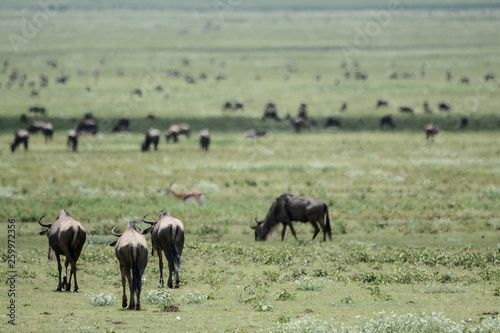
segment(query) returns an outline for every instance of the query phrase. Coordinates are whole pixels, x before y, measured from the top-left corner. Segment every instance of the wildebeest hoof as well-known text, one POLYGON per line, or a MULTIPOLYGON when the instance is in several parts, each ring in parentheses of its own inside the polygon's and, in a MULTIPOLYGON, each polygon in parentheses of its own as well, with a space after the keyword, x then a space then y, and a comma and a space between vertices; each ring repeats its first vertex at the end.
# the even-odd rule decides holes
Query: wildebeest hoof
POLYGON ((127 307, 127 301, 126 300, 122 302, 122 307, 125 308, 127 307))

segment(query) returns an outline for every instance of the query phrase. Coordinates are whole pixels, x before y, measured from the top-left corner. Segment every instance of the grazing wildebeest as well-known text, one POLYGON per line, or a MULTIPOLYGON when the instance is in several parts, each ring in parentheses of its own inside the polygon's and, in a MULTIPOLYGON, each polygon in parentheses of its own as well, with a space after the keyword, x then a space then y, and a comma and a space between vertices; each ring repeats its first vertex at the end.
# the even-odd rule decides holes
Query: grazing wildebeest
POLYGON ((181 135, 185 135, 187 139, 188 138, 190 137, 190 128, 189 124, 185 123, 181 123, 177 125, 178 127, 178 134, 181 135))
POLYGON ((426 134, 426 138, 428 141, 430 137, 433 141, 434 136, 438 134, 439 132, 439 127, 435 125, 432 122, 424 127, 426 134))
POLYGON ((142 93, 143 94, 141 89, 139 88, 135 88, 131 91, 131 95, 136 95, 140 97, 142 97, 142 93))
POLYGON ((461 83, 465 84, 469 84, 470 82, 469 78, 464 76, 464 77, 461 78, 461 83))
POLYGON ((300 104, 298 112, 298 117, 305 119, 307 119, 307 104, 303 102, 303 103, 300 104))
POLYGON ((208 150, 210 143, 210 133, 208 129, 204 129, 199 132, 200 140, 200 145, 202 149, 203 150, 208 151, 208 150))
POLYGON ((381 118, 380 122, 380 126, 382 130, 385 126, 388 126, 393 129, 394 127, 395 129, 395 124, 392 115, 385 115, 381 118))
POLYGON ((440 111, 450 111, 450 107, 451 108, 449 104, 445 102, 440 102, 438 106, 440 111))
POLYGON ((385 99, 378 99, 377 102, 376 108, 378 109, 380 107, 387 107, 388 105, 388 101, 385 99))
POLYGON ((74 152, 77 152, 78 142, 78 134, 76 130, 72 129, 73 130, 69 130, 67 134, 67 146, 72 148, 73 153, 74 152))
POLYGON ((38 121, 35 121, 27 127, 28 133, 29 131, 31 135, 40 131, 44 135, 45 139, 45 141, 52 140, 54 131, 54 128, 52 124, 38 121))
POLYGON ((157 150, 158 145, 160 136, 161 134, 160 130, 153 128, 149 128, 146 133, 145 140, 142 144, 141 147, 142 152, 145 152, 150 150, 150 145, 152 144, 154 145, 154 149, 157 150))
POLYGON ((237 100, 234 104, 234 111, 243 110, 244 108, 244 104, 242 102, 238 101, 237 100))
POLYGON ((245 138, 251 138, 249 139, 258 138, 266 135, 266 130, 264 129, 251 129, 247 131, 246 131, 244 135, 245 138))
POLYGON ((86 240, 86 232, 81 223, 73 219, 66 210, 61 210, 58 215, 54 223, 50 224, 43 224, 41 221, 45 214, 39 218, 38 223, 42 226, 48 228, 38 233, 42 235, 47 234, 49 242, 49 250, 48 255, 49 259, 56 258, 58 266, 59 279, 58 286, 56 290, 61 291, 64 287, 66 291, 70 291, 71 287, 71 279, 74 275, 74 292, 78 291, 77 277, 76 274, 77 269, 76 264, 82 251, 83 246, 86 240), (61 279, 62 266, 60 259, 60 255, 64 255, 66 259, 65 264, 65 274, 63 279, 61 279), (68 280, 67 275, 68 265, 71 265, 70 275, 68 280))
POLYGON ((281 121, 281 120, 278 115, 277 109, 275 103, 271 102, 268 102, 266 105, 262 119, 263 120, 267 119, 265 118, 270 118, 275 120, 277 121, 281 121))
POLYGON ((114 126, 112 129, 112 132, 119 132, 128 131, 129 129, 130 122, 129 118, 125 117, 123 117, 118 120, 118 121, 114 126))
POLYGON ((342 113, 346 111, 348 106, 347 103, 344 102, 341 106, 341 108, 339 110, 340 113, 342 113))
POLYGON ((14 140, 11 144, 11 151, 14 152, 20 144, 23 144, 26 151, 28 148, 29 131, 21 129, 16 132, 14 140))
POLYGON ((491 72, 487 73, 484 77, 485 81, 494 80, 495 76, 495 74, 491 72))
POLYGON ((45 115, 46 115, 46 108, 42 106, 33 106, 29 108, 29 112, 37 114, 38 113, 45 115))
MULTIPOLYGON (((142 286, 142 277, 148 262, 148 249, 146 240, 141 229, 133 221, 129 223, 121 235, 115 232, 117 227, 113 228, 112 234, 120 238, 108 245, 115 246, 115 253, 119 262, 122 280, 123 291, 122 302, 122 308, 127 307, 126 282, 129 284, 130 300, 128 306, 128 310, 140 310, 140 297, 142 286)), ((146 234, 149 230, 145 232, 146 234)))
POLYGON ((274 201, 265 219, 261 221, 257 221, 257 226, 250 227, 255 230, 255 240, 260 241, 267 240, 268 236, 276 229, 279 223, 283 223, 282 236, 281 240, 283 241, 287 226, 289 226, 294 237, 297 238, 295 231, 292 225, 292 221, 309 222, 313 225, 314 229, 313 240, 320 231, 320 227, 324 235, 323 240, 326 241, 326 235, 331 240, 332 234, 327 204, 323 201, 315 198, 300 196, 295 196, 291 194, 283 194, 274 201), (326 225, 325 222, 325 215, 326 217, 326 225))
POLYGON ((366 74, 359 71, 356 71, 355 74, 354 78, 357 80, 365 80, 369 77, 366 74))
POLYGON ((337 127, 342 128, 341 119, 337 117, 328 117, 326 120, 324 127, 326 128, 329 127, 337 127))
POLYGON ((168 262, 169 274, 167 285, 170 289, 174 287, 172 279, 172 275, 175 275, 175 288, 179 288, 179 271, 181 263, 181 257, 184 245, 184 227, 182 221, 171 216, 167 210, 162 211, 158 221, 149 221, 145 220, 147 214, 143 217, 142 221, 151 225, 150 229, 152 244, 152 252, 153 256, 158 256, 159 260, 160 279, 159 282, 162 287, 164 285, 163 274, 163 267, 162 250, 168 262))
POLYGON ((175 125, 171 125, 165 132, 166 141, 170 143, 170 139, 173 139, 173 142, 176 143, 178 142, 178 137, 180 133, 180 128, 178 125, 174 124, 175 125))
POLYGON ((69 75, 62 75, 56 78, 56 82, 59 83, 65 84, 69 79, 69 75))
POLYGON ((405 113, 414 114, 414 109, 411 107, 406 106, 402 106, 398 108, 401 113, 405 113))
POLYGON ((80 136, 80 134, 91 135, 96 135, 98 132, 97 120, 96 120, 91 112, 89 112, 85 114, 83 119, 79 122, 76 128, 76 130, 80 136))
POLYGON ((311 128, 311 123, 307 120, 303 118, 299 117, 295 117, 295 118, 290 119, 290 124, 295 131, 295 132, 299 133, 303 130, 305 129, 310 130, 311 128))
POLYGON ((432 114, 433 112, 429 105, 429 104, 426 100, 423 104, 424 110, 424 112, 428 114, 432 114))
POLYGON ((232 103, 228 101, 224 104, 223 109, 224 110, 233 110, 234 108, 232 103))
POLYGON ((469 122, 468 117, 465 117, 465 116, 461 118, 460 128, 463 129, 467 127, 469 122))

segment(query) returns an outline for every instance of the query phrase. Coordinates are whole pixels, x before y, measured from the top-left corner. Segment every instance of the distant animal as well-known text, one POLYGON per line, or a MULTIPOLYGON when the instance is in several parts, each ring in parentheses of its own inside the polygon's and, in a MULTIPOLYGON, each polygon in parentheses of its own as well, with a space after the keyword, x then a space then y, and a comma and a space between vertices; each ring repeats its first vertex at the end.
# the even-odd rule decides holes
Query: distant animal
POLYGON ((234 109, 233 104, 229 101, 228 101, 224 103, 223 110, 232 110, 234 109))
POLYGON ((14 140, 11 144, 11 150, 13 154, 19 145, 23 143, 25 150, 28 150, 28 148, 29 132, 26 130, 21 129, 16 132, 14 140))
POLYGON ((176 191, 172 189, 172 185, 176 182, 175 181, 171 183, 167 189, 166 195, 172 194, 175 198, 182 201, 182 202, 184 206, 189 199, 194 199, 198 202, 199 206, 204 206, 205 204, 203 200, 203 198, 205 195, 202 191, 196 190, 187 191, 183 192, 176 192, 176 191))
POLYGON ((348 106, 347 107, 347 103, 344 102, 341 106, 341 108, 339 110, 340 113, 342 113, 346 111, 348 106))
POLYGON ((98 132, 98 128, 97 121, 94 117, 92 113, 86 113, 83 119, 81 119, 76 128, 78 135, 82 134, 87 135, 96 135, 98 132))
POLYGON ((272 102, 268 102, 266 105, 262 119, 263 120, 265 120, 267 118, 273 119, 277 121, 281 121, 281 119, 279 118, 276 106, 276 104, 272 102))
POLYGON ((72 148, 73 153, 74 152, 77 152, 78 144, 78 134, 76 130, 72 129, 73 130, 69 130, 67 134, 67 146, 72 148))
POLYGON ((388 101, 385 99, 378 99, 377 102, 376 108, 378 109, 380 107, 387 107, 388 105, 388 101))
POLYGON ((266 130, 264 129, 251 129, 247 131, 246 131, 244 135, 245 138, 253 139, 254 138, 258 138, 266 135, 266 130))
POLYGON ((238 101, 237 100, 234 104, 234 111, 243 110, 244 108, 244 104, 242 102, 238 101))
POLYGON ((363 81, 367 79, 368 78, 367 74, 363 73, 359 71, 356 71, 355 74, 354 78, 357 80, 363 80, 363 81))
POLYGON ((199 132, 200 140, 200 145, 202 149, 203 150, 208 151, 208 150, 210 143, 210 133, 208 129, 204 129, 199 132))
POLYGON ((329 127, 337 127, 341 128, 342 127, 342 123, 340 118, 336 117, 328 117, 326 120, 324 127, 326 128, 329 127))
POLYGON ((163 267, 162 250, 168 262, 169 274, 167 282, 167 288, 179 288, 180 281, 179 278, 179 271, 181 263, 181 257, 183 250, 185 238, 184 231, 184 226, 182 221, 171 216, 169 212, 165 210, 163 210, 157 221, 149 221, 145 220, 147 214, 143 217, 142 221, 151 225, 151 227, 147 230, 151 232, 152 250, 153 256, 158 256, 159 260, 160 279, 159 282, 162 287, 164 285, 163 274, 163 267), (174 274, 175 286, 172 278, 174 274))
POLYGON ((141 89, 139 88, 135 88, 131 91, 131 95, 136 95, 140 97, 142 97, 143 94, 141 89))
POLYGON ((495 74, 491 72, 487 73, 484 77, 485 81, 494 80, 495 78, 495 74))
POLYGON ((108 244, 115 247, 115 254, 119 262, 123 289, 122 302, 122 308, 127 307, 126 282, 128 281, 130 297, 128 305, 128 310, 140 310, 140 298, 142 287, 142 277, 148 262, 148 249, 146 240, 143 234, 148 232, 149 230, 143 232, 134 222, 130 222, 123 232, 119 234, 115 232, 117 227, 113 228, 112 234, 118 237, 118 240, 108 244))
POLYGON ((464 84, 468 84, 470 83, 470 79, 469 78, 464 76, 464 77, 461 78, 461 83, 464 84))
POLYGON ((150 150, 150 145, 153 144, 154 146, 154 150, 157 150, 158 145, 160 136, 161 134, 160 130, 159 130, 155 128, 149 128, 146 133, 145 137, 145 141, 142 143, 141 148, 142 152, 145 152, 150 150))
POLYGON ((179 125, 174 124, 170 126, 165 132, 166 141, 170 143, 170 139, 173 139, 173 142, 176 143, 178 142, 178 137, 180 133, 180 129, 179 125))
POLYGON ((41 115, 46 115, 46 108, 42 106, 33 106, 28 109, 29 111, 29 112, 37 114, 38 113, 43 114, 41 115))
POLYGON ((398 108, 401 113, 407 113, 412 114, 414 113, 414 109, 411 107, 406 106, 402 106, 398 108))
POLYGON ((426 100, 423 104, 424 110, 424 112, 428 114, 432 114, 433 112, 429 105, 429 104, 426 100))
POLYGON ((49 245, 48 259, 57 259, 59 278, 58 286, 56 290, 60 291, 64 288, 66 291, 70 291, 72 277, 74 277, 74 292, 78 292, 77 275, 76 277, 77 268, 76 264, 79 258, 86 240, 86 232, 81 223, 73 219, 66 210, 61 210, 58 215, 54 223, 50 224, 43 224, 41 221, 45 215, 41 216, 38 220, 39 225, 48 229, 39 232, 40 235, 48 235, 49 245), (65 264, 65 274, 63 279, 61 279, 62 267, 60 259, 60 255, 64 255, 66 259, 65 264), (68 265, 71 265, 69 280, 67 277, 68 265))
POLYGON ((432 139, 433 141, 434 136, 438 134, 439 132, 439 127, 435 125, 432 122, 424 127, 426 134, 426 138, 427 140, 432 139))
POLYGON ((323 241, 326 241, 326 235, 331 240, 332 234, 327 204, 323 201, 319 199, 301 196, 295 196, 291 194, 283 194, 274 201, 265 219, 261 221, 256 220, 257 226, 250 227, 255 230, 255 241, 262 241, 267 240, 268 236, 278 227, 278 223, 283 224, 282 235, 281 239, 283 242, 287 226, 289 226, 294 237, 297 238, 296 233, 292 225, 292 221, 305 222, 310 222, 314 228, 314 233, 312 238, 313 240, 322 229, 323 233, 323 241))
POLYGON ((188 138, 190 137, 190 128, 189 124, 185 123, 181 123, 177 125, 178 127, 178 134, 181 135, 185 135, 187 139, 188 138))
POLYGON ((380 123, 380 127, 383 128, 387 126, 388 126, 393 129, 395 128, 395 124, 392 115, 383 115, 385 116, 381 117, 380 123))
POLYGON ((311 123, 307 120, 303 118, 299 117, 295 117, 295 118, 290 119, 290 124, 295 131, 297 133, 303 132, 301 131, 303 130, 310 130, 311 128, 311 123))
POLYGON ((467 127, 469 123, 469 121, 468 117, 462 117, 461 119, 460 128, 463 129, 467 127))
POLYGON ((56 78, 56 82, 59 83, 65 84, 69 79, 69 75, 62 75, 56 78))
POLYGON ((451 107, 448 103, 444 102, 440 102, 438 106, 440 111, 450 111, 451 107))
POLYGON ((53 124, 46 122, 35 121, 27 127, 28 133, 29 131, 32 135, 38 132, 42 132, 43 136, 44 134, 45 140, 46 142, 53 139, 54 129, 53 124))
POLYGON ((298 117, 305 119, 307 119, 307 104, 303 102, 303 103, 300 104, 298 112, 298 117))
POLYGON ((113 132, 119 132, 128 131, 129 129, 130 122, 129 118, 125 117, 123 117, 118 120, 118 122, 113 126, 112 131, 113 132))

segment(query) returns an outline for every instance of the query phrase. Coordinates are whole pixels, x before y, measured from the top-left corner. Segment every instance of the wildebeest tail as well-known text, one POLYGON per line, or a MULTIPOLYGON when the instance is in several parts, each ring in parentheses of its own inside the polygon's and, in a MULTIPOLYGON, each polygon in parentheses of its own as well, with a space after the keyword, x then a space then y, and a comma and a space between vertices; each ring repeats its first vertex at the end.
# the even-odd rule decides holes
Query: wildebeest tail
POLYGON ((178 234, 179 228, 175 227, 172 231, 173 232, 171 245, 170 252, 171 260, 173 261, 174 265, 176 271, 179 271, 181 263, 181 258, 180 254, 177 250, 176 247, 176 243, 178 240, 178 234))
POLYGON ((326 217, 326 231, 330 240, 332 239, 332 231, 329 217, 328 208, 328 207, 325 203, 326 217))
POLYGON ((131 299, 135 296, 133 295, 139 295, 142 286, 141 275, 139 265, 139 247, 135 246, 136 247, 132 246, 129 247, 131 263, 132 271, 132 295, 130 295, 131 299))

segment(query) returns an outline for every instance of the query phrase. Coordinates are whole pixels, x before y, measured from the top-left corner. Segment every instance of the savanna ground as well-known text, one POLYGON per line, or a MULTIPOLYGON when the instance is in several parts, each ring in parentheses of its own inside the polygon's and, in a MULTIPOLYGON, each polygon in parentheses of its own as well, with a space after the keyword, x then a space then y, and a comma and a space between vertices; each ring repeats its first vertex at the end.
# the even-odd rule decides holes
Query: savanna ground
POLYGON ((43 15, 37 2, 23 7, 7 1, 2 5, 0 59, 8 59, 8 66, 0 75, 0 169, 2 279, 9 277, 7 219, 15 219, 16 297, 9 296, 9 284, 2 284, 2 330, 21 332, 60 331, 166 331, 179 332, 213 331, 306 330, 361 325, 375 319, 414 314, 428 321, 415 331, 451 331, 447 318, 465 330, 489 323, 498 330, 500 302, 499 238, 500 162, 500 95, 497 80, 485 82, 484 75, 499 68, 499 12, 494 2, 442 2, 438 9, 423 1, 371 2, 369 9, 359 10, 364 2, 338 2, 327 8, 320 2, 267 5, 263 2, 219 2, 194 12, 177 2, 174 10, 150 0, 142 7, 111 2, 96 10, 84 0, 64 3, 43 15), (121 282, 114 250, 106 244, 115 239, 110 229, 166 208, 185 223, 186 236, 180 289, 159 289, 158 259, 151 256, 143 280, 142 312, 121 310, 121 282), (263 218, 275 198, 286 192, 321 198, 328 203, 333 232, 333 242, 312 241, 311 225, 297 223, 298 241, 289 232, 282 243, 278 234, 267 243, 255 243, 251 227, 256 216, 263 218), (47 213, 46 222, 54 219, 60 209, 67 209, 87 230, 87 241, 78 265, 79 293, 57 293, 57 263, 47 260, 47 238, 38 235, 37 218, 47 213), (29 120, 50 120, 56 129, 53 142, 45 143, 40 134, 31 136, 29 151, 9 152, 14 131, 25 126, 18 117, 34 104, 46 106, 47 117, 28 114, 29 120), (140 153, 139 147, 148 126, 164 130, 173 122, 189 122, 194 134, 174 145, 161 138, 159 152, 140 153), (277 104, 279 115, 296 114, 300 102, 308 102, 309 116, 317 120, 318 127, 298 135, 285 122, 261 121, 264 105, 271 100, 277 104), (68 151, 65 134, 87 112, 95 113, 102 133, 95 137, 81 137, 78 154, 68 151), (191 202, 184 206, 164 192, 172 181, 176 190, 200 189, 206 193, 205 208, 191 202), (27 84, 7 86, 9 74, 16 70, 34 82, 39 94, 34 98, 27 84), (208 153, 200 150, 196 133, 204 127, 212 131, 212 142, 208 153), (122 116, 131 118, 131 132, 110 133, 111 126, 122 116), (423 126, 431 121, 442 128, 434 141, 426 141, 423 126), (243 132, 256 127, 268 129, 266 136, 257 140, 244 139, 243 132), (395 130, 379 129, 379 118, 392 113, 396 123, 395 130), (7 306, 12 298, 16 304, 16 327, 7 324, 7 306), (244 112, 221 111, 227 100, 244 102, 244 112), (343 128, 323 129, 327 116, 341 117, 343 128), (367 81, 344 78, 345 69, 367 73, 367 81), (401 104, 415 107, 415 116, 398 114, 401 104), (39 88, 37 78, 43 73, 49 76, 49 87, 39 88), (450 113, 438 112, 437 103, 446 102, 452 106, 450 113), (390 106, 375 110, 377 98, 387 98, 390 106), (55 77, 64 74, 71 76, 66 84, 55 83, 55 77), (388 79, 393 72, 410 74, 410 78, 388 79), (461 131, 459 123, 462 116, 469 117, 469 126, 461 131), (435 113, 425 114, 421 104, 427 100, 435 113), (195 85, 185 82, 185 73, 197 78, 195 85), (181 72, 178 78, 166 74, 174 68, 181 72), (143 91, 142 97, 130 95, 136 87, 143 91), (343 102, 349 103, 346 113, 338 113, 343 102), (49 59, 58 63, 54 69, 46 64, 49 59), (215 81, 216 74, 224 74, 227 79, 215 81), (39 20, 35 30, 25 25, 39 20), (454 77, 448 82, 445 71, 450 70, 454 77), (459 82, 466 75, 470 84, 459 82))

